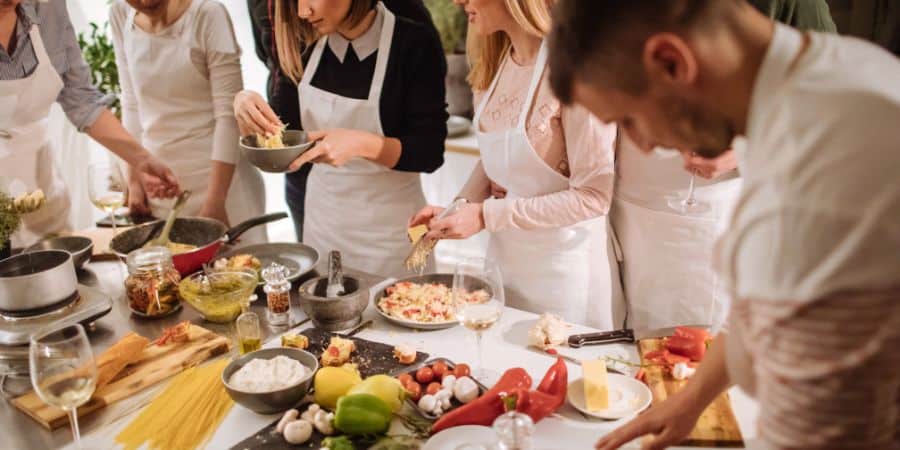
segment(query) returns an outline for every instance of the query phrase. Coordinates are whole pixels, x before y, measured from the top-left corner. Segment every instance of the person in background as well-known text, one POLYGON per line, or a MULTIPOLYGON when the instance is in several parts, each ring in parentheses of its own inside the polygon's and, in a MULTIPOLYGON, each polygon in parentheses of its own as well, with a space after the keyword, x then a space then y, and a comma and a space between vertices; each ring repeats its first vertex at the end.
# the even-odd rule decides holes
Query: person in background
POLYGON ((696 374, 681 391, 600 440, 597 449, 614 449, 648 433, 653 435, 643 448, 657 449, 676 444, 689 434, 704 408, 735 382, 759 401, 758 434, 760 448, 849 448, 886 449, 900 446, 900 269, 900 191, 896 181, 900 158, 900 60, 877 46, 852 38, 797 30, 770 20, 742 0, 607 0, 562 0, 556 13, 550 49, 551 84, 562 100, 586 105, 599 119, 617 122, 646 153, 658 144, 711 159, 722 155, 739 135, 747 138, 738 162, 744 185, 726 234, 718 245, 717 262, 734 298, 727 331, 717 335, 696 374))
MULTIPOLYGON (((287 127, 294 130, 300 129, 300 116, 297 83, 281 70, 272 25, 275 12, 275 0, 247 0, 256 53, 268 70, 266 97, 270 108, 287 127)), ((285 174, 285 196, 292 218, 298 241, 302 241, 303 236, 304 204, 307 180, 313 165, 307 164, 302 166, 296 171, 285 174)), ((384 0, 385 6, 396 15, 425 25, 437 32, 433 25, 431 17, 421 0, 384 0)), ((255 101, 260 104, 263 99, 256 97, 255 101)))
MULTIPOLYGON (((274 32, 281 71, 298 84, 300 127, 310 133, 310 139, 323 139, 292 164, 292 171, 307 163, 315 163, 307 181, 304 210, 303 241, 323 254, 339 249, 345 265, 379 275, 404 275, 403 263, 410 249, 404 222, 425 204, 419 173, 432 172, 442 165, 447 116, 445 98, 446 61, 434 28, 397 15, 375 0, 277 0, 275 7, 274 32)), ((274 134, 283 124, 258 94, 244 90, 234 100, 235 113, 244 133, 274 134)))
POLYGON ((69 230, 70 201, 67 189, 53 164, 52 151, 47 135, 48 115, 53 102, 59 103, 72 123, 129 164, 142 191, 157 197, 171 197, 179 191, 179 186, 171 170, 136 141, 107 108, 102 95, 92 84, 90 70, 83 59, 64 1, 40 2, 29 0, 0 0, 0 190, 12 195, 42 189, 48 202, 41 209, 24 217, 21 229, 12 236, 12 247, 29 246, 47 235, 69 230))
POLYGON ((491 233, 487 256, 496 261, 503 275, 508 305, 537 313, 552 312, 569 321, 608 330, 622 323, 613 317, 614 305, 621 305, 620 288, 609 261, 606 215, 611 202, 613 178, 613 148, 616 137, 616 126, 595 121, 582 107, 563 107, 551 92, 547 79, 544 37, 550 26, 550 2, 543 0, 458 0, 469 16, 471 72, 469 79, 475 93, 475 127, 482 158, 458 196, 469 202, 446 219, 435 219, 444 209, 429 205, 410 220, 410 226, 428 224, 430 238, 465 239, 484 229, 491 233), (490 198, 492 183, 505 189, 504 199, 490 198))
MULTIPOLYGON (((192 194, 181 214, 209 217, 226 223, 243 221, 265 212, 265 194, 261 175, 241 155, 238 148, 239 135, 231 104, 234 97, 243 87, 240 60, 240 48, 235 38, 230 17, 224 5, 215 0, 117 0, 110 8, 110 22, 122 90, 123 119, 127 128, 153 152, 171 164, 182 187, 191 190, 192 194)), ((172 203, 148 200, 132 181, 128 205, 133 213, 151 210, 159 218, 172 203)), ((245 233, 244 242, 263 242, 267 240, 264 226, 245 233)))
MULTIPOLYGON (((725 284, 712 267, 715 242, 723 231, 740 191, 741 179, 737 170, 737 158, 734 151, 729 151, 716 158, 709 159, 693 154, 658 148, 646 156, 627 137, 623 137, 617 150, 615 195, 610 216, 622 254, 620 265, 628 311, 627 328, 645 330, 684 325, 704 325, 716 330, 725 322, 730 301, 725 284), (692 174, 697 174, 693 182, 695 199, 707 207, 703 211, 691 212, 674 210, 670 203, 687 197, 692 174)), ((835 28, 825 0, 753 0, 754 6, 776 20, 806 30, 834 32, 835 28)))

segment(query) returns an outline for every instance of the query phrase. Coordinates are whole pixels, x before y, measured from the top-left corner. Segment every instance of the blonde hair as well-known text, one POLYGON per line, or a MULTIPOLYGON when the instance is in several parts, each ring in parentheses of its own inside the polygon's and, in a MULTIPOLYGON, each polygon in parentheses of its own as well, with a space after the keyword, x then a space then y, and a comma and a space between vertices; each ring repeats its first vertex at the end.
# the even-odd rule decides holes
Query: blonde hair
MULTIPOLYGON (((299 83, 303 73, 302 53, 321 37, 308 22, 299 17, 297 7, 297 0, 275 0, 273 31, 277 55, 281 70, 295 83, 299 83)), ((376 5, 377 0, 352 0, 349 12, 344 20, 351 27, 358 25, 376 5)))
MULTIPOLYGON (((478 91, 487 90, 498 71, 501 62, 511 45, 508 35, 501 30, 486 36, 482 36, 469 32, 467 40, 467 54, 471 69, 467 79, 474 90, 478 91)), ((504 0, 507 9, 517 24, 525 30, 528 34, 542 38, 549 33, 551 26, 551 5, 555 0, 504 0)))

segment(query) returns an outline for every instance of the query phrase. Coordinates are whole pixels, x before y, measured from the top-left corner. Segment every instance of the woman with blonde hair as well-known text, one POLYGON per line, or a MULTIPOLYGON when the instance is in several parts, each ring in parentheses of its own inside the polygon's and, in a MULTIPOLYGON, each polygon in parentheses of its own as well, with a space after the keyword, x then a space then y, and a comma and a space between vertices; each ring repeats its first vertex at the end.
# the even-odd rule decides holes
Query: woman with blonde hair
MULTIPOLYGON (((314 163, 306 188, 303 227, 303 242, 316 248, 322 254, 339 249, 347 266, 385 276, 404 274, 403 262, 410 249, 404 220, 425 205, 419 173, 433 171, 442 165, 446 130, 445 89, 446 63, 437 35, 431 27, 396 15, 376 0, 276 0, 274 26, 275 46, 282 72, 299 84, 300 127, 320 142, 292 163, 293 171, 307 163, 314 163)), ((279 132, 283 124, 257 93, 243 91, 234 98, 235 115, 243 133, 273 134, 279 132)))
POLYGON ((443 209, 427 206, 409 221, 411 225, 428 224, 432 238, 464 239, 484 229, 491 233, 488 255, 500 265, 509 305, 538 313, 552 312, 569 321, 607 329, 619 326, 625 314, 616 266, 609 261, 610 244, 607 235, 607 217, 613 186, 613 160, 616 126, 598 122, 580 107, 563 107, 551 92, 546 73, 546 48, 543 40, 550 27, 550 3, 546 0, 456 0, 467 12, 470 25, 469 55, 473 66, 469 78, 475 92, 475 126, 482 158, 458 197, 468 201, 459 211, 440 221, 435 218, 443 209))

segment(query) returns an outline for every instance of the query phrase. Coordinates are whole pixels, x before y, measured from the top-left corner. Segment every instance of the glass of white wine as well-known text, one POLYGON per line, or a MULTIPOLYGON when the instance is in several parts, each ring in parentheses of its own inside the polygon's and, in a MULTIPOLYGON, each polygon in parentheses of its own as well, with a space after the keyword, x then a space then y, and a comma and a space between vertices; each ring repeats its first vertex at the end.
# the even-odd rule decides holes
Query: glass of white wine
POLYGON ((115 212, 119 209, 124 206, 127 195, 127 180, 122 176, 122 172, 117 164, 91 164, 88 169, 89 195, 92 203, 107 214, 112 225, 114 237, 117 233, 116 227, 117 223, 115 212))
POLYGON ((498 266, 493 261, 483 258, 467 258, 457 264, 454 274, 452 291, 454 311, 457 320, 465 327, 475 332, 476 336, 477 356, 477 365, 472 375, 484 383, 489 383, 495 378, 496 374, 485 368, 483 362, 483 334, 499 321, 503 314, 505 301, 502 277, 498 266))
POLYGON ((89 401, 95 390, 97 377, 97 367, 84 328, 79 324, 62 326, 52 326, 36 333, 31 337, 29 350, 30 374, 33 387, 38 396, 46 403, 60 408, 68 413, 76 447, 81 448, 80 435, 77 417, 77 408, 89 401))

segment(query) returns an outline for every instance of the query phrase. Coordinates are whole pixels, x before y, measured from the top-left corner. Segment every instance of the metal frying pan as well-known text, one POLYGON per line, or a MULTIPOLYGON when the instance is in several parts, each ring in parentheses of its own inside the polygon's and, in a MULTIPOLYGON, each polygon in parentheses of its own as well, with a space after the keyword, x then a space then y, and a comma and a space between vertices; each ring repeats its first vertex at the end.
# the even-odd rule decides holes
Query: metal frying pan
MULTIPOLYGON (((177 218, 173 226, 170 236, 170 241, 197 246, 194 250, 173 256, 173 264, 182 276, 195 272, 213 259, 223 244, 231 244, 250 228, 289 217, 285 212, 278 212, 250 219, 228 229, 224 223, 213 219, 197 217, 177 218)), ((117 255, 124 259, 129 252, 140 248, 147 242, 160 234, 164 225, 164 221, 160 220, 133 227, 120 233, 111 241, 110 246, 117 255)))

